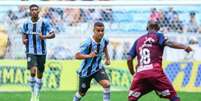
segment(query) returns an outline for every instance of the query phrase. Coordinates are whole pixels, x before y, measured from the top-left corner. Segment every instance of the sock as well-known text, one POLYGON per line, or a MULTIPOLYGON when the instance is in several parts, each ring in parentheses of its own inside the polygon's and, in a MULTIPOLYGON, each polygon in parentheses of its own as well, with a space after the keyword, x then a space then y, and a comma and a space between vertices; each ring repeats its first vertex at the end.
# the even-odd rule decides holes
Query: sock
POLYGON ((103 95, 103 101, 110 101, 110 87, 108 88, 104 88, 103 95))
POLYGON ((40 91, 42 87, 42 79, 38 79, 37 77, 35 85, 35 95, 38 96, 39 96, 40 91))
POLYGON ((35 77, 30 77, 29 82, 29 86, 31 87, 31 91, 34 92, 34 88, 36 81, 35 77))
POLYGON ((180 101, 180 98, 176 96, 175 96, 171 98, 170 101, 180 101))
POLYGON ((82 96, 78 93, 80 92, 76 92, 75 97, 74 95, 73 101, 80 101, 82 96))

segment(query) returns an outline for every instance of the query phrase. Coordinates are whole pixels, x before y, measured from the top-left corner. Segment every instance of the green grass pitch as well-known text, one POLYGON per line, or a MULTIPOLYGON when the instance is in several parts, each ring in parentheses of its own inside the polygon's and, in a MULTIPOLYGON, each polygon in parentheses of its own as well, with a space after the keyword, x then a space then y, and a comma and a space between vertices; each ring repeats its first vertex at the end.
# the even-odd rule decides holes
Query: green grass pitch
MULTIPOLYGON (((42 92, 40 97, 40 101, 72 101, 72 99, 74 95, 75 92, 53 91, 44 91, 46 92, 42 92)), ((7 92, 1 92, 0 95, 0 101, 31 101, 29 100, 30 96, 30 93, 28 92, 11 92, 13 93, 7 92)), ((182 101, 201 101, 201 93, 197 93, 183 92, 179 92, 178 95, 180 96, 181 100, 182 101)), ((89 91, 86 96, 81 100, 83 101, 102 101, 102 92, 97 92, 89 91)), ((111 97, 111 101, 128 101, 127 98, 127 93, 126 91, 122 92, 124 91, 120 92, 112 92, 111 97)), ((169 100, 163 99, 161 99, 153 92, 141 97, 139 101, 167 101, 169 100)))

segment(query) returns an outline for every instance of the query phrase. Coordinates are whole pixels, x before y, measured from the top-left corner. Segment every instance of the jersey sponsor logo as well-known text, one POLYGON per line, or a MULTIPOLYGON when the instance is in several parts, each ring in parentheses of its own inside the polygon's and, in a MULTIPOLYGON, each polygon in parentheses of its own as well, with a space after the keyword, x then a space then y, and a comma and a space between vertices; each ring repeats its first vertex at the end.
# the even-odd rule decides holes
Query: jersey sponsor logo
POLYGON ((137 92, 133 91, 130 90, 129 92, 129 96, 132 96, 138 98, 141 94, 141 92, 137 92))
POLYGON ((33 32, 31 34, 39 35, 41 33, 33 32))
POLYGON ((152 44, 156 42, 154 39, 149 37, 150 38, 146 38, 146 39, 141 47, 139 48, 140 50, 144 48, 145 47, 152 47, 152 44))
POLYGON ((86 88, 86 83, 82 83, 81 87, 84 88, 86 88))
POLYGON ((150 65, 146 65, 140 66, 137 68, 137 72, 140 72, 141 71, 153 69, 153 65, 151 63, 150 65))

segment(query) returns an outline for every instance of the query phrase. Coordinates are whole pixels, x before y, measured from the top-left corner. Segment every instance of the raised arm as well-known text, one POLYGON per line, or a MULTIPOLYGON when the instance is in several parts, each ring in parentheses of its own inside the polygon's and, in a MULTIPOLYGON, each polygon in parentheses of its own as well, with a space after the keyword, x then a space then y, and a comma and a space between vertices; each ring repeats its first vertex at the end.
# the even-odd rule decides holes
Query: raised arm
POLYGON ((183 49, 187 52, 188 52, 192 51, 191 47, 187 45, 186 45, 176 42, 169 40, 166 36, 165 38, 164 34, 160 33, 157 33, 157 35, 159 38, 159 43, 162 47, 165 46, 166 46, 177 49, 183 49))
POLYGON ((192 48, 189 46, 179 43, 167 40, 166 40, 164 44, 169 47, 177 49, 183 49, 187 52, 190 53, 188 52, 192 51, 192 48))

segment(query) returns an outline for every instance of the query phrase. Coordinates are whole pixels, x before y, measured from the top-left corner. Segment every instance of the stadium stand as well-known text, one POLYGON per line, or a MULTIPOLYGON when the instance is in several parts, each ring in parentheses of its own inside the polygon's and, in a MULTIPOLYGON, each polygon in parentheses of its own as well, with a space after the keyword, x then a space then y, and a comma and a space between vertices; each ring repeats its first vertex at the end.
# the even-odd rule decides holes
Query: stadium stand
MULTIPOLYGON (((45 5, 41 10, 41 16, 51 21, 52 22, 57 34, 57 36, 61 38, 60 40, 66 40, 63 38, 67 38, 74 39, 80 41, 79 39, 90 35, 92 26, 95 21, 102 21, 105 23, 107 36, 108 36, 112 39, 123 37, 126 39, 132 38, 129 36, 136 37, 146 32, 146 28, 147 22, 153 20, 159 22, 161 27, 161 32, 163 32, 169 36, 174 40, 181 41, 187 44, 190 39, 188 36, 193 35, 199 35, 194 39, 198 40, 197 46, 200 50, 201 46, 200 36, 201 32, 201 18, 198 16, 201 16, 201 6, 187 6, 184 11, 184 6, 175 6, 171 7, 167 6, 159 6, 155 7, 151 6, 140 7, 140 6, 125 8, 71 8, 63 6, 54 6, 50 7, 45 5)), ((21 24, 20 24, 23 20, 27 18, 29 13, 26 6, 11 6, 7 7, 3 6, 0 6, 0 12, 1 16, 0 23, 5 26, 7 32, 10 40, 12 40, 10 49, 9 54, 7 58, 24 58, 24 52, 23 48, 17 48, 23 45, 19 43, 20 40, 21 42, 21 36, 19 32, 21 24), (17 55, 14 51, 18 50, 17 55), (15 44, 17 42, 20 44, 15 44)), ((63 50, 69 50, 71 54, 66 55, 68 59, 73 57, 73 53, 78 46, 80 42, 77 43, 77 45, 73 45, 64 46, 66 45, 58 46, 54 43, 59 40, 55 39, 55 42, 49 42, 53 44, 49 50, 49 51, 54 51, 51 49, 56 49, 60 48, 63 50)), ((122 59, 126 50, 117 51, 122 55, 115 57, 118 59, 122 59)), ((50 54, 49 58, 54 57, 58 57, 50 54)), ((119 45, 123 45, 127 42, 122 42, 119 45)), ((167 59, 170 56, 163 56, 167 59)), ((111 45, 111 54, 113 49, 111 45)), ((129 45, 133 42, 130 40, 129 45)), ((63 43, 70 44, 69 42, 65 42, 63 43)), ((186 56, 183 56, 182 59, 186 56)), ((120 46, 118 47, 124 47, 120 46)), ((55 53, 51 52, 49 53, 55 53)))

